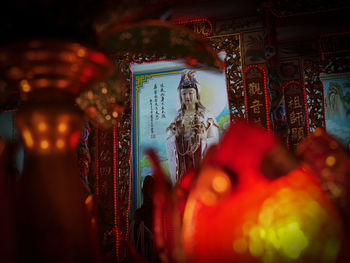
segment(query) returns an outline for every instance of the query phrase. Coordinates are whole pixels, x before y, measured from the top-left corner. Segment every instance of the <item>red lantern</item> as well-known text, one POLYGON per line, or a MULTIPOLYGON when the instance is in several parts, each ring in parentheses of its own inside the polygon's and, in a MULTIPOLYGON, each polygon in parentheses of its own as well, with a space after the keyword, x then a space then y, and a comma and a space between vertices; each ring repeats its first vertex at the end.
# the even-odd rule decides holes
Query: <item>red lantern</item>
MULTIPOLYGON (((200 171, 194 187, 189 195, 183 217, 182 235, 184 250, 190 262, 336 262, 344 243, 342 223, 335 210, 310 170, 300 165, 284 176, 274 179, 267 179, 261 171, 264 161, 268 158, 281 159, 281 154, 271 157, 272 152, 277 150, 279 145, 275 138, 269 135, 262 130, 245 124, 235 124, 227 133, 218 147, 206 159, 200 171)), ((287 153, 279 164, 291 167, 295 160, 288 158, 287 153)))
POLYGON ((155 229, 173 228, 176 233, 181 232, 181 240, 176 240, 177 235, 160 236, 163 244, 169 244, 167 239, 172 238, 171 243, 181 243, 182 251, 175 245, 168 256, 169 262, 181 262, 176 259, 186 257, 188 262, 340 262, 348 248, 343 231, 343 224, 335 209, 322 189, 312 171, 302 164, 298 165, 296 161, 287 151, 283 150, 276 138, 259 128, 240 123, 232 126, 220 143, 204 160, 196 176, 191 175, 183 177, 191 182, 180 181, 172 196, 163 193, 164 206, 156 208, 156 218, 161 209, 173 209, 173 219, 178 213, 183 225, 175 224, 177 220, 163 222, 159 219, 155 229))

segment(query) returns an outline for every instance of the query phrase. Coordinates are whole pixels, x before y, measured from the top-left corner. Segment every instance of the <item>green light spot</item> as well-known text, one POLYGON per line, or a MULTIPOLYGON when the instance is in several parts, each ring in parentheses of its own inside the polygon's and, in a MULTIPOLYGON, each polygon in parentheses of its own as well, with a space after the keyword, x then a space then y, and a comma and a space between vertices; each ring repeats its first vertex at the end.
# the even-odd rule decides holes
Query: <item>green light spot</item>
POLYGON ((266 232, 262 227, 260 230, 260 238, 263 239, 266 237, 266 232))
POLYGON ((286 257, 294 259, 298 259, 303 250, 308 246, 308 240, 302 231, 300 230, 299 225, 297 222, 292 222, 286 226, 279 229, 278 230, 278 238, 280 241, 281 247, 286 257))

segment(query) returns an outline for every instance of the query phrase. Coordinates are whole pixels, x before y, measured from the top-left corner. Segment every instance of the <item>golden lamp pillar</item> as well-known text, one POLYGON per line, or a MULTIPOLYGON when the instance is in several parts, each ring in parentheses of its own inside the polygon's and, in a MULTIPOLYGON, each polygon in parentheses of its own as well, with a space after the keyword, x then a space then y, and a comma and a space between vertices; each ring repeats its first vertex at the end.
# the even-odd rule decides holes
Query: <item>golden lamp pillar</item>
POLYGON ((90 222, 84 204, 84 193, 79 176, 75 149, 80 137, 83 124, 83 114, 74 102, 76 97, 83 91, 87 90, 91 85, 107 76, 111 71, 111 63, 105 55, 93 49, 74 42, 62 40, 40 40, 19 43, 0 49, 0 66, 2 77, 10 87, 19 87, 24 104, 18 111, 16 115, 16 123, 26 148, 27 154, 26 166, 21 181, 20 196, 18 204, 19 213, 17 242, 19 253, 24 256, 23 261, 30 261, 28 257, 34 257, 36 262, 95 262, 97 255, 93 247, 93 242, 90 230, 90 222))

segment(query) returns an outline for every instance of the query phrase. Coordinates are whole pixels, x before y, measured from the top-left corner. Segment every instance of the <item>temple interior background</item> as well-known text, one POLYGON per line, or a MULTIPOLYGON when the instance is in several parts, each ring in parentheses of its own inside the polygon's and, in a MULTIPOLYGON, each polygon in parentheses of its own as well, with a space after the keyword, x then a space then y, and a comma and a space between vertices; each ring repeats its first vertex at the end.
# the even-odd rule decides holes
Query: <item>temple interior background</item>
POLYGON ((0 262, 348 262, 350 227, 350 37, 350 2, 346 0, 326 1, 301 0, 191 1, 155 0, 105 1, 16 1, 1 3, 0 14, 0 211, 0 262), (171 184, 167 171, 160 167, 164 158, 148 150, 147 174, 153 174, 152 195, 143 189, 145 177, 141 170, 140 138, 145 134, 138 122, 143 106, 136 94, 151 80, 152 74, 144 70, 144 80, 133 73, 132 65, 150 65, 180 60, 188 68, 197 69, 206 65, 224 74, 227 94, 227 123, 219 123, 221 136, 219 144, 203 158, 200 166, 186 172, 177 184, 171 184), (152 226, 139 237, 139 220, 152 226), (148 201, 150 206, 140 207, 148 201))

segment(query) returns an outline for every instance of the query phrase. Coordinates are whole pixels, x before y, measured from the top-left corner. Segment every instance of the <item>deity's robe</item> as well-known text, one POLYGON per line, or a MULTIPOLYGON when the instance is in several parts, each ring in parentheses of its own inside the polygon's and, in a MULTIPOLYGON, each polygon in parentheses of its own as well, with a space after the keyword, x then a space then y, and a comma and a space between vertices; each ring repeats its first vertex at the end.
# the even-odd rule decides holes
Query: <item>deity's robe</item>
POLYGON ((192 120, 188 131, 184 133, 184 112, 180 110, 168 127, 167 130, 166 149, 170 171, 171 181, 175 184, 188 169, 196 169, 199 165, 206 152, 210 147, 211 145, 216 144, 219 140, 219 129, 214 116, 210 112, 205 109, 199 108, 192 120))

